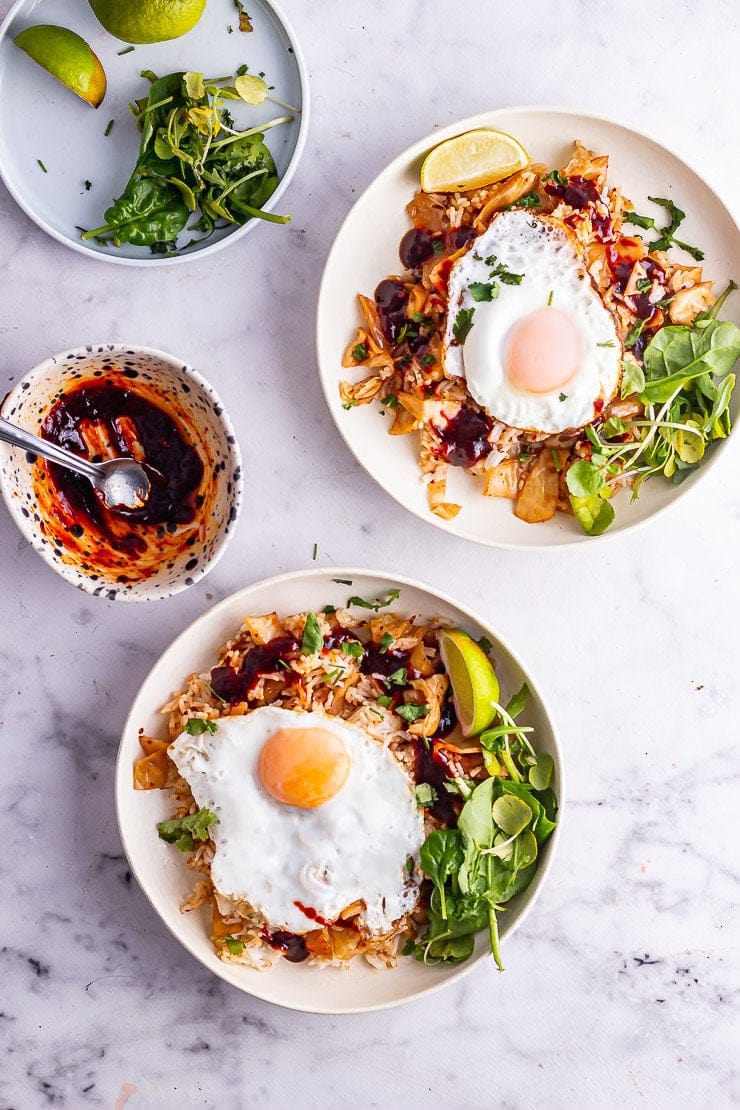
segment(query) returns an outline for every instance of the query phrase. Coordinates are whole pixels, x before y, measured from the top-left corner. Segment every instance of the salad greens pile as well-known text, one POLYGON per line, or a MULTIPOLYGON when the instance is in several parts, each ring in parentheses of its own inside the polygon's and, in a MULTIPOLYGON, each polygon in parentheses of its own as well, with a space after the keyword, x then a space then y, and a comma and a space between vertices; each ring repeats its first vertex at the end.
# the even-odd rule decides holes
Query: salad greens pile
POLYGON ((551 756, 536 753, 528 738, 529 727, 517 725, 515 719, 524 708, 529 692, 526 683, 505 708, 499 707, 499 725, 483 732, 479 738, 489 776, 478 785, 458 777, 446 784, 446 789, 465 798, 456 827, 437 829, 428 836, 420 851, 420 866, 433 885, 429 910, 429 928, 424 936, 408 942, 404 952, 427 964, 456 963, 468 959, 473 953, 476 933, 488 929, 491 951, 499 969, 503 970, 499 945, 498 916, 507 903, 528 886, 537 870, 539 851, 556 826, 557 799, 550 785, 554 768, 551 756))
POLYGON ((243 65, 234 77, 206 79, 198 72, 174 72, 158 79, 150 70, 141 73, 151 81, 149 96, 130 105, 141 135, 138 159, 124 191, 105 212, 105 225, 82 232, 82 238, 120 246, 123 242, 150 247, 152 253, 172 254, 177 251, 176 239, 196 212, 200 212, 187 229, 201 235, 184 246, 207 239, 219 226, 240 225, 253 217, 284 224, 289 218, 261 210, 280 180, 272 156, 264 141, 264 132, 294 118, 286 114, 245 130, 238 130, 224 103, 235 100, 254 105, 269 99, 292 111, 298 111, 268 95, 268 87, 261 76, 251 75, 243 65))
POLYGON ((566 481, 574 514, 588 534, 599 535, 612 523, 615 513, 610 501, 615 481, 632 480, 632 501, 638 497, 643 482, 660 473, 677 484, 699 465, 710 442, 726 438, 732 428, 729 407, 736 376, 731 372, 740 354, 740 329, 734 323, 716 318, 727 298, 738 287, 732 280, 712 308, 699 314, 691 325, 669 325, 658 330, 645 348, 641 367, 633 358, 623 361, 622 398, 636 394, 644 409, 644 415, 626 420, 613 416, 600 427, 585 428, 592 448, 591 459, 575 461, 567 470, 566 481))

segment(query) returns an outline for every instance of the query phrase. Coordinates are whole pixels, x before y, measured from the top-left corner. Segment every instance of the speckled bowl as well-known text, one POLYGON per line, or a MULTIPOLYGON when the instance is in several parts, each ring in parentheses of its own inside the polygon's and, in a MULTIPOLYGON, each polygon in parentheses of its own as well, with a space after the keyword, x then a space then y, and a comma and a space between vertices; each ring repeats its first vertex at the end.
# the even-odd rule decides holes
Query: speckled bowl
POLYGON ((183 549, 164 556, 145 578, 122 582, 120 568, 102 570, 94 561, 95 538, 80 539, 67 535, 62 542, 51 526, 50 515, 43 507, 43 492, 47 488, 45 464, 29 462, 23 451, 0 442, 0 487, 6 504, 19 529, 37 553, 59 574, 79 589, 110 600, 147 601, 168 597, 196 584, 218 561, 234 529, 242 501, 241 459, 233 428, 215 391, 196 371, 169 354, 149 348, 116 344, 85 346, 50 357, 28 373, 5 398, 0 409, 2 416, 37 435, 48 411, 73 384, 86 379, 103 379, 106 374, 120 376, 168 412, 196 449, 204 464, 204 476, 200 489, 202 503, 183 549))

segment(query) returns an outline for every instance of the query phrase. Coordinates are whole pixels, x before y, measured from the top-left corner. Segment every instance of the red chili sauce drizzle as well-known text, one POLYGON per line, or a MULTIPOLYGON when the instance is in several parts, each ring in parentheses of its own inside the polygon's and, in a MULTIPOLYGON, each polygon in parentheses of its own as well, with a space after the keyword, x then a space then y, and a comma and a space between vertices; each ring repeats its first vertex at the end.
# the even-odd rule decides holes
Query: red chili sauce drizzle
POLYGON ((442 444, 442 454, 446 461, 452 465, 470 468, 489 454, 492 448, 488 438, 493 428, 492 419, 485 413, 464 405, 439 434, 442 444))
POLYGON ((262 940, 276 950, 281 952, 286 960, 297 963, 306 960, 309 954, 306 944, 305 937, 285 930, 277 930, 270 932, 265 926, 262 931, 262 940))
MULTIPOLYGON (((193 446, 185 440, 174 420, 158 406, 124 387, 95 382, 76 389, 61 398, 46 417, 41 428, 41 436, 84 458, 91 457, 80 429, 85 422, 99 426, 119 457, 134 457, 129 437, 131 424, 144 455, 144 465, 151 483, 151 491, 145 505, 138 509, 112 509, 103 505, 89 481, 73 472, 50 463, 48 467, 51 482, 61 502, 74 521, 70 530, 77 538, 90 526, 98 531, 113 549, 135 558, 146 551, 146 541, 134 530, 141 525, 163 525, 174 533, 178 525, 193 522, 198 508, 197 492, 203 477, 203 463, 193 446), (110 525, 111 516, 131 521, 132 531, 124 536, 114 535, 110 525)), ((103 461, 98 455, 90 461, 103 461)))
POLYGON ((327 927, 335 923, 320 915, 316 909, 310 906, 305 905, 301 902, 296 900, 294 904, 306 917, 323 927, 327 927))
POLYGON ((579 175, 574 175, 566 180, 564 184, 559 184, 556 180, 549 181, 544 184, 544 189, 547 194, 563 201, 570 207, 579 210, 590 207, 591 224, 598 239, 603 242, 613 237, 613 226, 611 218, 607 215, 600 214, 596 209, 596 205, 601 203, 601 197, 595 184, 592 180, 579 175))
POLYGON ((238 669, 228 666, 220 666, 212 669, 210 675, 210 684, 217 697, 230 704, 237 704, 245 702, 261 677, 281 670, 281 663, 286 664, 300 654, 300 645, 294 637, 287 635, 275 638, 264 645, 255 646, 247 652, 238 669))

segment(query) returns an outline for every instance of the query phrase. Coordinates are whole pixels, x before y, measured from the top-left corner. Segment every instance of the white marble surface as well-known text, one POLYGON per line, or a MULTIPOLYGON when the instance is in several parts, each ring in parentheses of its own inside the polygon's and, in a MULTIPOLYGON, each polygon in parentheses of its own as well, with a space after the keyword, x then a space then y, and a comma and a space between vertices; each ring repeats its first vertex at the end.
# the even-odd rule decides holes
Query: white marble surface
POLYGON ((32 553, 1 508, 0 777, 0 1107, 220 1107, 461 1106, 472 1107, 726 1107, 737 1098, 737 918, 732 920, 737 809, 738 538, 737 445, 697 491, 656 524, 612 542, 544 555, 488 551, 446 536, 408 516, 359 471, 330 422, 319 392, 314 364, 313 321, 320 271, 332 237, 356 194, 392 156, 436 124, 507 103, 558 103, 610 114, 654 134, 701 168, 725 198, 737 193, 737 35, 734 3, 497 1, 377 3, 283 0, 304 45, 313 82, 314 120, 305 159, 287 197, 295 220, 287 229, 267 227, 211 260, 165 271, 131 272, 76 256, 38 232, 0 188, 0 388, 50 353, 82 343, 122 338, 175 351, 214 381, 235 420, 245 456, 249 492, 237 536, 215 573, 187 594, 150 607, 127 607, 74 593, 32 553), (429 1000, 369 1017, 311 1018, 255 1002, 208 975, 167 933, 127 873, 112 812, 113 765, 121 723, 139 683, 158 654, 208 603, 261 576, 309 565, 315 541, 320 562, 386 567, 424 578, 483 612, 522 650, 552 701, 564 740, 569 778, 568 812, 558 860, 538 906, 506 950, 506 975, 487 969, 429 1000))

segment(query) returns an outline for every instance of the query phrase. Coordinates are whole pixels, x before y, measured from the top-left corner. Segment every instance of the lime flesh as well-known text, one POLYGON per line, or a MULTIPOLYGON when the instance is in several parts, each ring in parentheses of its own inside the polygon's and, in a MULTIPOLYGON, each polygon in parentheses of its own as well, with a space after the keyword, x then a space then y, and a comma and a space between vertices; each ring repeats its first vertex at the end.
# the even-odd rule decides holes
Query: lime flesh
POLYGON ((198 22, 204 12, 206 0, 90 0, 91 7, 99 21, 109 33, 125 42, 137 44, 155 43, 180 37, 190 31, 198 22))
POLYGON ((465 737, 477 735, 492 724, 497 712, 499 695, 499 684, 491 662, 479 644, 461 630, 443 630, 439 635, 439 647, 442 660, 451 682, 454 703, 459 723, 465 737))
POLYGON ((85 40, 69 29, 53 25, 35 25, 20 32, 15 38, 15 43, 37 63, 78 96, 97 109, 102 102, 107 88, 106 76, 100 61, 85 40))

